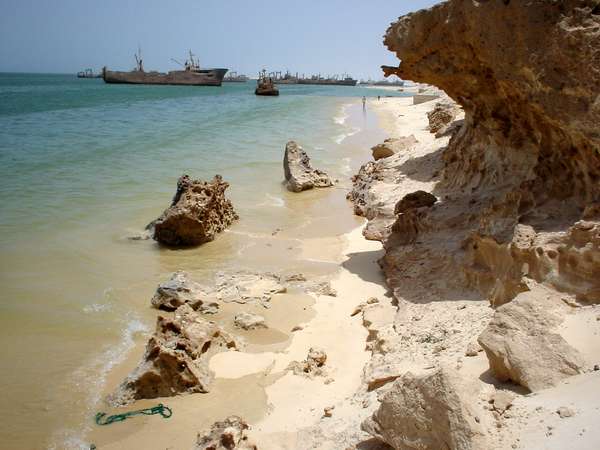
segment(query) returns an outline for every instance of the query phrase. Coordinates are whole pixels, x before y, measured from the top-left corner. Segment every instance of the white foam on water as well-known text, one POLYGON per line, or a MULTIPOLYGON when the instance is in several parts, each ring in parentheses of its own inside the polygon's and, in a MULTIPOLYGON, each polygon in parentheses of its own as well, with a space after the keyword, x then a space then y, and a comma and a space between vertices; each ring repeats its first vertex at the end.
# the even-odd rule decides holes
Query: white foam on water
POLYGON ((339 114, 333 117, 333 121, 337 124, 342 125, 344 125, 349 116, 349 115, 347 111, 350 106, 352 106, 352 104, 348 103, 349 104, 344 104, 340 107, 340 111, 339 114))
POLYGON ((354 135, 360 131, 360 129, 358 128, 353 128, 352 130, 342 134, 338 135, 333 139, 338 145, 340 144, 347 138, 354 135))
POLYGON ((352 169, 350 165, 351 158, 347 157, 345 157, 341 159, 342 163, 342 164, 340 168, 340 171, 344 176, 348 176, 352 173, 352 169))
POLYGON ((281 207, 285 207, 286 205, 284 198, 278 197, 269 193, 265 193, 265 197, 266 197, 265 201, 261 202, 256 206, 266 206, 281 207))
POLYGON ((115 344, 107 346, 103 352, 88 364, 80 368, 73 373, 69 385, 74 387, 77 392, 84 394, 85 402, 88 406, 86 411, 82 418, 84 421, 79 429, 67 428, 58 431, 53 438, 54 443, 50 445, 50 449, 62 449, 69 450, 90 449, 90 444, 85 439, 85 435, 91 431, 91 418, 100 401, 108 373, 116 366, 123 361, 135 343, 134 338, 137 333, 149 333, 149 329, 133 312, 125 315, 124 324, 119 341, 115 344))

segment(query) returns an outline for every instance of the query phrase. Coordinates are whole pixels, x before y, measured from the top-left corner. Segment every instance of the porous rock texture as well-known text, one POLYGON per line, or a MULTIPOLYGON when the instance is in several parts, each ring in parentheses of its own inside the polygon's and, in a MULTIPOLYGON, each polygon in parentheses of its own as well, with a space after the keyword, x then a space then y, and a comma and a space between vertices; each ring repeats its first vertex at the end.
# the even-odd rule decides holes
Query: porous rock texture
POLYGON ((287 189, 292 192, 299 192, 317 187, 320 188, 333 186, 333 182, 327 174, 321 170, 312 168, 309 157, 302 147, 294 141, 289 141, 286 145, 283 162, 285 179, 287 189))
POLYGON ((395 381, 391 387, 383 396, 379 407, 372 417, 363 422, 362 426, 365 431, 398 450, 431 449, 475 450, 483 448, 478 440, 484 432, 476 419, 475 407, 476 397, 456 373, 449 369, 442 368, 419 374, 407 373, 395 381))
POLYGON ((194 450, 257 450, 257 446, 248 439, 247 432, 249 426, 244 420, 237 416, 229 416, 225 420, 216 422, 212 425, 211 429, 198 433, 197 441, 194 450))
MULTIPOLYGON (((456 103, 464 112, 446 114, 440 109, 429 117, 430 139, 415 131, 419 144, 406 155, 396 154, 365 164, 354 178, 354 187, 348 198, 354 202, 355 212, 369 219, 364 236, 382 241, 385 253, 379 261, 397 304, 396 317, 369 330, 367 348, 374 354, 365 371, 365 390, 380 391, 381 413, 365 425, 366 431, 397 449, 478 448, 516 448, 514 415, 535 429, 533 401, 529 397, 517 396, 518 407, 504 413, 487 409, 476 411, 479 421, 496 420, 498 425, 486 429, 488 444, 463 444, 458 441, 411 441, 420 428, 401 428, 422 411, 418 408, 404 409, 407 394, 401 391, 402 377, 415 368, 435 368, 452 359, 460 376, 473 381, 482 391, 503 380, 522 385, 520 392, 559 389, 570 375, 583 383, 590 367, 580 351, 597 331, 590 321, 579 320, 600 302, 600 131, 600 7, 595 0, 563 1, 451 0, 400 18, 387 31, 384 44, 402 60, 399 68, 385 69, 405 79, 437 85, 449 95, 444 104, 456 103), (431 202, 396 207, 401 199, 424 196, 420 191, 431 194, 431 202), (563 333, 566 321, 582 325, 568 336, 563 333), (477 337, 486 355, 473 349, 477 337), (396 420, 385 421, 393 413, 396 420)), ((443 420, 427 431, 433 440, 443 420)), ((464 439, 460 427, 448 439, 464 439)), ((446 409, 433 398, 425 402, 446 409)))
MULTIPOLYGON (((596 301, 600 287, 598 242, 593 232, 584 233, 580 223, 586 210, 598 202, 600 191, 600 135, 597 125, 600 121, 600 57, 600 16, 595 12, 596 2, 583 0, 558 2, 543 0, 524 2, 452 0, 401 18, 388 29, 384 43, 403 61, 395 73, 403 78, 437 85, 462 106, 465 112, 464 124, 454 135, 443 153, 444 168, 434 194, 446 200, 422 217, 405 222, 417 235, 438 236, 452 229, 454 247, 441 262, 443 270, 462 283, 468 283, 499 304, 508 301, 521 291, 519 269, 527 263, 525 275, 560 289, 575 290, 587 301, 596 301), (518 226, 529 227, 530 239, 522 240, 518 226)), ((397 286, 403 276, 397 269, 398 262, 415 249, 401 248, 408 240, 391 238, 383 264, 393 286, 397 286)), ((596 218, 583 225, 587 232, 597 226, 596 218)), ((395 234, 402 234, 405 228, 398 226, 395 234)))
POLYGON ((185 272, 181 271, 173 273, 170 279, 160 284, 151 300, 152 306, 158 309, 173 311, 187 303, 196 311, 207 314, 214 314, 218 312, 219 308, 219 303, 209 299, 209 288, 203 286, 196 282, 185 272))
POLYGON ((170 207, 166 209, 160 217, 150 224, 148 228, 153 229, 153 239, 165 245, 174 247, 185 246, 197 246, 213 240, 217 234, 223 231, 234 221, 238 219, 231 202, 225 196, 225 190, 230 186, 218 174, 209 182, 198 180, 193 180, 187 175, 182 175, 177 182, 177 190, 170 207))
POLYGON ((158 316, 155 333, 149 339, 141 362, 123 382, 114 394, 110 396, 109 401, 114 404, 123 405, 139 399, 147 399, 172 396, 182 393, 208 392, 213 376, 208 366, 209 357, 220 351, 239 348, 239 343, 214 323, 204 319, 186 303, 175 311, 172 317, 158 316))

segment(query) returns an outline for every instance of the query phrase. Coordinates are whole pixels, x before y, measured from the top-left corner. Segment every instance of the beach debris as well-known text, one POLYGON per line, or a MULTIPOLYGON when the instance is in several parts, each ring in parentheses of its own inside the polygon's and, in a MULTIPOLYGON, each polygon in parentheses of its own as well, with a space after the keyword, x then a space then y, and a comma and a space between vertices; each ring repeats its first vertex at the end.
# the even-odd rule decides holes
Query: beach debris
POLYGON ((234 325, 245 330, 252 330, 258 328, 267 328, 264 317, 262 316, 246 312, 241 312, 235 316, 234 321, 234 325))
POLYGON ((408 150, 415 146, 419 142, 412 133, 411 135, 397 138, 391 138, 385 139, 383 143, 378 144, 371 148, 373 159, 376 161, 380 159, 389 157, 400 152, 408 150))
POLYGON ((324 367, 327 359, 327 355, 324 350, 314 347, 310 348, 306 359, 302 361, 292 361, 288 366, 287 370, 291 370, 296 375, 301 375, 310 378, 318 376, 326 376, 326 371, 324 367))
POLYGON ((164 418, 170 418, 172 415, 172 410, 161 403, 156 406, 148 408, 130 411, 123 413, 111 415, 107 417, 106 413, 100 412, 96 414, 95 419, 96 424, 101 426, 108 425, 116 422, 120 422, 137 415, 153 415, 160 414, 164 418))
POLYGON ((213 375, 208 366, 209 359, 213 354, 230 349, 239 349, 240 344, 220 327, 204 319, 187 304, 182 304, 171 317, 158 316, 156 330, 148 341, 145 352, 140 363, 122 383, 116 391, 109 396, 109 402, 116 405, 124 405, 139 399, 148 399, 173 396, 180 393, 208 392, 213 375))
POLYGON ((196 246, 214 240, 215 236, 227 228, 234 221, 238 219, 231 202, 225 196, 225 191, 229 186, 220 175, 216 175, 211 182, 193 180, 187 175, 182 175, 177 182, 177 190, 170 207, 165 210, 162 215, 148 226, 153 230, 153 239, 165 245, 177 247, 182 246, 196 246))
POLYGON ((169 311, 173 311, 182 305, 187 303, 195 310, 204 314, 216 314, 219 309, 219 303, 208 298, 210 289, 192 280, 186 272, 178 271, 171 275, 170 279, 160 284, 151 300, 151 305, 158 309, 163 309, 169 311))
POLYGON ((198 433, 196 444, 193 450, 257 450, 257 446, 248 439, 247 432, 249 426, 243 419, 238 416, 228 416, 225 420, 216 422, 211 426, 210 430, 206 430, 198 433))
POLYGON ((309 157, 302 147, 294 141, 289 141, 286 145, 283 164, 287 190, 294 192, 299 192, 317 187, 320 188, 333 186, 333 182, 326 172, 312 168, 309 157))

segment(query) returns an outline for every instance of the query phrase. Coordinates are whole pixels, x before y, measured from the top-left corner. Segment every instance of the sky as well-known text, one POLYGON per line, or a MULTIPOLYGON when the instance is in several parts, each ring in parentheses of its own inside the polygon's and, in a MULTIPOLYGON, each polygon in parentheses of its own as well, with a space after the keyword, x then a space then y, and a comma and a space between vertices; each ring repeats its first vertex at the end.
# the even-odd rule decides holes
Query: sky
POLYGON ((171 58, 183 61, 190 49, 198 56, 202 67, 223 67, 253 76, 261 69, 328 75, 347 73, 359 79, 382 79, 380 64, 398 64, 394 55, 383 46, 382 37, 390 23, 402 15, 435 4, 438 0, 308 0, 297 1, 244 0, 0 0, 0 72, 73 73, 89 67, 99 71, 103 65, 115 70, 131 70, 135 64, 133 54, 140 45, 146 70, 173 70, 179 67, 171 58))

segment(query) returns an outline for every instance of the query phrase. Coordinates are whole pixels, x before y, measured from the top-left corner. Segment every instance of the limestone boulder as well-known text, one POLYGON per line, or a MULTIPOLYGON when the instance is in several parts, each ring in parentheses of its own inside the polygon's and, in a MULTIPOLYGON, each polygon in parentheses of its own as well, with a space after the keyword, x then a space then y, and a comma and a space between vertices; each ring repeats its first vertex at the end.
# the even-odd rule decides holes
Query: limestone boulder
POLYGON ((158 309, 173 311, 187 303, 196 311, 206 314, 214 314, 218 312, 219 308, 219 303, 209 298, 209 289, 192 280, 186 272, 180 271, 173 273, 170 279, 160 284, 151 300, 152 306, 158 309))
POLYGON ((153 239, 165 245, 174 247, 195 246, 214 240, 215 236, 233 223, 238 217, 230 200, 225 197, 225 190, 230 186, 218 174, 209 182, 198 180, 192 180, 188 175, 184 175, 177 181, 177 190, 171 204, 158 219, 148 226, 152 231, 153 239))
POLYGON ((215 422, 212 426, 210 430, 206 430, 198 434, 197 441, 194 450, 257 450, 257 446, 248 439, 247 432, 249 426, 244 420, 237 416, 231 416, 222 421, 215 422))
POLYGON ((363 430, 398 450, 418 449, 478 449, 483 442, 482 430, 477 420, 475 391, 461 381, 461 377, 455 372, 446 368, 439 368, 432 371, 419 374, 407 373, 394 382, 390 390, 382 396, 379 409, 368 419, 362 425, 363 430))
POLYGON ((397 450, 412 450, 416 449, 431 450, 447 449, 460 450, 473 450, 486 448, 482 441, 483 435, 480 424, 476 421, 476 393, 462 381, 460 375, 450 369, 440 368, 418 374, 409 372, 398 378, 381 398, 379 407, 370 418, 363 422, 362 429, 374 437, 386 443, 397 450))
POLYGON ((299 192, 317 187, 320 188, 333 186, 333 180, 323 171, 312 168, 309 157, 302 147, 294 141, 289 141, 286 145, 283 164, 287 190, 294 192, 299 192))
POLYGON ((492 374, 501 381, 512 381, 532 391, 537 391, 551 387, 566 378, 583 372, 585 362, 581 354, 571 346, 555 330, 560 324, 565 313, 561 309, 568 308, 561 301, 559 295, 553 295, 553 291, 529 282, 530 290, 520 294, 510 302, 498 307, 491 321, 478 340, 486 353, 492 374))
POLYGON ((389 157, 395 154, 409 149, 415 146, 418 142, 414 135, 404 136, 397 138, 387 138, 384 142, 372 147, 372 155, 374 160, 377 160, 389 157))
POLYGON ((218 352, 239 348, 239 343, 214 323, 204 319, 187 304, 183 304, 174 313, 173 317, 158 316, 156 330, 147 343, 145 352, 140 363, 109 398, 111 404, 124 405, 136 400, 172 396, 182 393, 197 393, 208 392, 213 376, 208 366, 209 357, 218 352))

